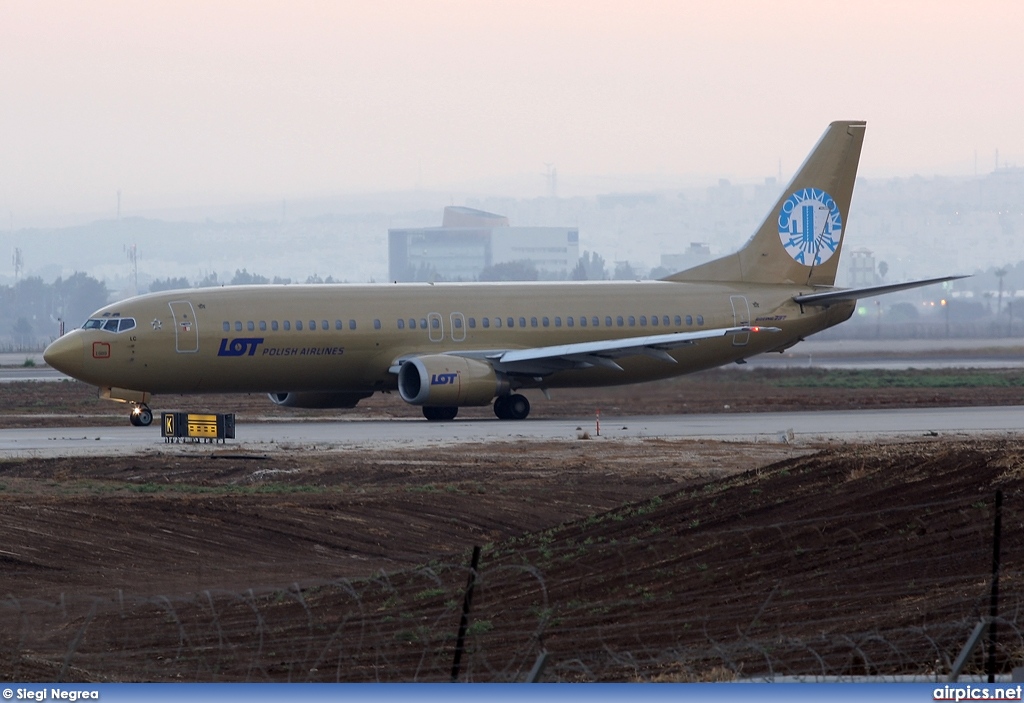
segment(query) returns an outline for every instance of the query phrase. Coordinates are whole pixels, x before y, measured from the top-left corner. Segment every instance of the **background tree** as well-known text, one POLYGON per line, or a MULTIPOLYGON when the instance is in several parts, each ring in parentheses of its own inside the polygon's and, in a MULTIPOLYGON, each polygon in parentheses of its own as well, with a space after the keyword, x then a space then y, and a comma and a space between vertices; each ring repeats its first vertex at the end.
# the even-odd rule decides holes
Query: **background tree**
POLYGON ((169 277, 166 279, 157 279, 151 282, 149 289, 150 292, 158 292, 168 290, 173 290, 189 288, 191 283, 184 277, 173 278, 169 277))

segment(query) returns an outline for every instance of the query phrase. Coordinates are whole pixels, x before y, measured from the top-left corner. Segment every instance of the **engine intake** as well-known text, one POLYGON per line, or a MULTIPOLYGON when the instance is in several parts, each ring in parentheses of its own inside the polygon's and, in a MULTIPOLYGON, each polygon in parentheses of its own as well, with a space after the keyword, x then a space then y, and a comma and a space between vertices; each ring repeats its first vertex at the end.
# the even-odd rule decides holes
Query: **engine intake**
POLYGON ((429 355, 411 359, 402 364, 398 376, 398 387, 400 395, 404 401, 413 405, 449 407, 454 406, 480 406, 489 404, 494 397, 509 392, 509 382, 505 376, 496 372, 490 364, 484 361, 449 355, 429 355))

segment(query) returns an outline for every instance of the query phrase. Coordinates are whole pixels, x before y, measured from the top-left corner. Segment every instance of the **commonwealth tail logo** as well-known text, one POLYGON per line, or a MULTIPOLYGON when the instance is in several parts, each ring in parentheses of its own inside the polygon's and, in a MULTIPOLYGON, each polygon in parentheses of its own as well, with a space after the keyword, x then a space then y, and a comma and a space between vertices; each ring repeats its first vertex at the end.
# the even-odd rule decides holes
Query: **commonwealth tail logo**
POLYGON ((842 232, 842 216, 837 205, 832 197, 824 191, 816 188, 805 188, 792 194, 783 204, 779 217, 778 230, 781 241, 785 249, 794 260, 807 266, 818 265, 830 259, 837 249, 841 240, 842 232))

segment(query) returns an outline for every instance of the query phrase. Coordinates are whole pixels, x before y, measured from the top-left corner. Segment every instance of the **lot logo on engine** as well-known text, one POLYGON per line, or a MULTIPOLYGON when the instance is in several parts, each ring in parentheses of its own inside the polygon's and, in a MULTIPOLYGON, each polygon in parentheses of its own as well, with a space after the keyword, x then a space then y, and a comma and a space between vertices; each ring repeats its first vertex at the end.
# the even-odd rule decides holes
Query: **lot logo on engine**
POLYGON ((449 385, 453 384, 457 381, 458 375, 457 373, 441 373, 431 375, 431 385, 449 385))
POLYGON ((223 338, 219 347, 218 356, 238 357, 246 355, 251 356, 255 355, 256 350, 259 345, 263 344, 265 338, 238 338, 231 340, 223 338))

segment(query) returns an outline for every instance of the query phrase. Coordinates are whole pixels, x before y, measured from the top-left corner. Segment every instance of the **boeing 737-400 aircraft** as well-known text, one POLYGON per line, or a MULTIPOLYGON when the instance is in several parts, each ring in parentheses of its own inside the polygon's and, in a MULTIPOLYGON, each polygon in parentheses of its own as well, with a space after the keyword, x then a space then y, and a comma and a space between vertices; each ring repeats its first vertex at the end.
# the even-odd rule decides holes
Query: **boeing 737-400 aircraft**
POLYGON ((153 394, 266 392, 279 406, 347 409, 376 392, 398 391, 403 401, 421 407, 427 420, 453 420, 460 406, 492 405, 498 419, 525 419, 531 408, 521 389, 619 385, 660 379, 740 361, 759 353, 783 351, 808 336, 850 318, 860 298, 951 280, 956 276, 856 289, 834 287, 866 123, 850 121, 832 123, 752 237, 738 252, 655 281, 249 286, 189 289, 143 295, 110 305, 94 313, 83 326, 54 341, 43 354, 48 365, 99 388, 101 397, 132 404, 131 423, 144 426, 153 420, 148 404, 153 394))

